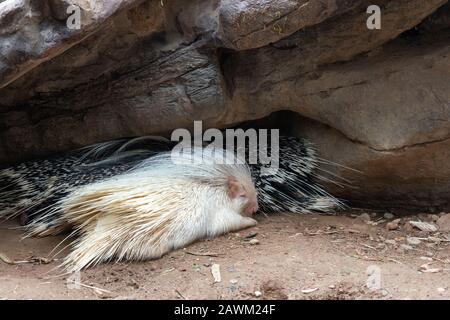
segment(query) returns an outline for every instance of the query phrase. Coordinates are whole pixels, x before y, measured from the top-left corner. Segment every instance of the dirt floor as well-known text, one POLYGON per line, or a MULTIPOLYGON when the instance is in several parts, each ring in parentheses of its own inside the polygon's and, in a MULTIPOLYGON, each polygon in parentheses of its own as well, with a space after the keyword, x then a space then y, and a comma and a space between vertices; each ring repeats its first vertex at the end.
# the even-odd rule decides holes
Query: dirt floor
POLYGON ((12 222, 0 224, 0 299, 345 299, 450 299, 450 236, 448 232, 422 231, 410 224, 408 220, 434 222, 444 215, 419 215, 404 217, 399 221, 389 215, 364 211, 352 211, 339 216, 297 216, 281 214, 269 217, 259 216, 259 225, 253 228, 225 235, 213 240, 200 241, 169 254, 158 260, 138 263, 125 263, 105 264, 82 272, 78 275, 60 276, 60 271, 55 269, 66 251, 53 260, 49 258, 50 251, 61 241, 62 237, 35 238, 20 240, 21 233, 12 222), (221 277, 220 282, 216 282, 211 271, 218 268, 221 277))

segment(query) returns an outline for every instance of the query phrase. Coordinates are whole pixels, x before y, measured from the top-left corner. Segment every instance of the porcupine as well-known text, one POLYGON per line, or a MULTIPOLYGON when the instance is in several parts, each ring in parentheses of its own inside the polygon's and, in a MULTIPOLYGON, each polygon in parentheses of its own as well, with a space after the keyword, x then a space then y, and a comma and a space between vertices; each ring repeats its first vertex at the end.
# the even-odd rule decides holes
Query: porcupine
MULTIPOLYGON (((4 208, 0 215, 6 217, 21 214, 23 223, 27 225, 30 235, 59 234, 64 228, 58 224, 58 217, 62 212, 55 204, 75 188, 105 179, 126 172, 143 161, 161 152, 171 150, 176 143, 163 138, 150 136, 111 141, 97 144, 81 149, 42 160, 31 161, 0 171, 0 205, 4 208)), ((262 173, 263 164, 249 164, 251 172, 257 190, 260 211, 266 213, 278 212, 307 213, 315 212, 330 213, 335 208, 341 206, 340 201, 328 194, 319 184, 317 171, 319 162, 312 144, 304 139, 287 136, 280 136, 279 145, 279 168, 275 175, 262 173)))
POLYGON ((129 171, 104 180, 77 188, 57 203, 63 212, 57 219, 59 225, 69 225, 74 229, 73 234, 78 236, 73 245, 73 250, 64 261, 63 266, 70 272, 111 260, 144 260, 158 258, 171 250, 182 247, 196 240, 206 237, 212 237, 228 232, 256 225, 257 221, 250 217, 258 208, 256 191, 248 165, 236 163, 234 153, 225 152, 225 156, 234 164, 220 164, 215 156, 204 154, 197 163, 199 152, 194 152, 192 157, 165 152, 143 161, 136 167, 129 171))

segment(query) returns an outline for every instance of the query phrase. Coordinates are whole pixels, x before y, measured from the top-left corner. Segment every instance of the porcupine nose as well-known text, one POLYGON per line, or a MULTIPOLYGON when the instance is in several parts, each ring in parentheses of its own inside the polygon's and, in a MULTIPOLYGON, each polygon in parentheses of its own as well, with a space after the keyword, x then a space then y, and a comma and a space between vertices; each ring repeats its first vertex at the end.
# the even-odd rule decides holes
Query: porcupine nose
POLYGON ((251 216, 252 214, 257 212, 259 208, 257 202, 253 203, 249 203, 245 209, 244 211, 246 215, 251 216))

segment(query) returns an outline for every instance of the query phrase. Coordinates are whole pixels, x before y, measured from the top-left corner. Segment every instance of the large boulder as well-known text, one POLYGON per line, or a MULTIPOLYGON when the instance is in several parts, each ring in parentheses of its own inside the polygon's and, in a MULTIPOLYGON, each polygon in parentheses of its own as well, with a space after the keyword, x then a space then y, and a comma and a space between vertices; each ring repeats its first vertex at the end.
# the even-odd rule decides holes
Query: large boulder
POLYGON ((326 183, 331 192, 360 205, 377 205, 399 207, 449 207, 450 173, 449 151, 450 127, 450 43, 449 4, 444 0, 381 0, 377 3, 381 10, 381 29, 372 30, 367 28, 368 7, 373 1, 351 0, 307 1, 235 0, 150 0, 144 1, 122 0, 101 1, 75 0, 2 0, 0 7, 0 163, 9 163, 119 137, 169 132, 175 128, 192 126, 192 120, 203 120, 205 127, 228 127, 244 121, 261 119, 276 111, 289 110, 274 117, 278 125, 297 135, 305 136, 316 142, 319 154, 324 158, 359 171, 349 170, 337 165, 322 168, 325 179, 335 180, 335 174, 352 181, 341 184, 326 183), (67 27, 68 5, 77 5, 81 11, 81 29, 71 29, 67 27))

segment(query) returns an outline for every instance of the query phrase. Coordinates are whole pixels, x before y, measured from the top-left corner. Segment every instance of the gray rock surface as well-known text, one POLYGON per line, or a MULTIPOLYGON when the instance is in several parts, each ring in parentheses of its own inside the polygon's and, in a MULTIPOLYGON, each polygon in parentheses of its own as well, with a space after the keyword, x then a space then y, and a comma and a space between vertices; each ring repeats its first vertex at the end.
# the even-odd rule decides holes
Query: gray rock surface
POLYGON ((98 1, 78 0, 2 0, 0 7, 0 163, 8 163, 118 137, 170 132, 174 128, 191 126, 193 120, 204 120, 204 126, 225 127, 244 121, 261 119, 276 111, 287 110, 296 113, 274 115, 271 119, 296 134, 308 137, 315 142, 322 157, 360 171, 361 173, 331 165, 325 169, 351 181, 352 188, 329 183, 330 190, 354 203, 400 207, 449 207, 450 173, 450 44, 449 3, 444 0, 380 0, 381 30, 367 30, 367 7, 373 2, 362 0, 297 1, 249 0, 238 1, 228 0, 149 0, 145 1, 125 0, 98 1), (82 13, 80 30, 68 29, 66 7, 72 4, 79 6, 82 13))

